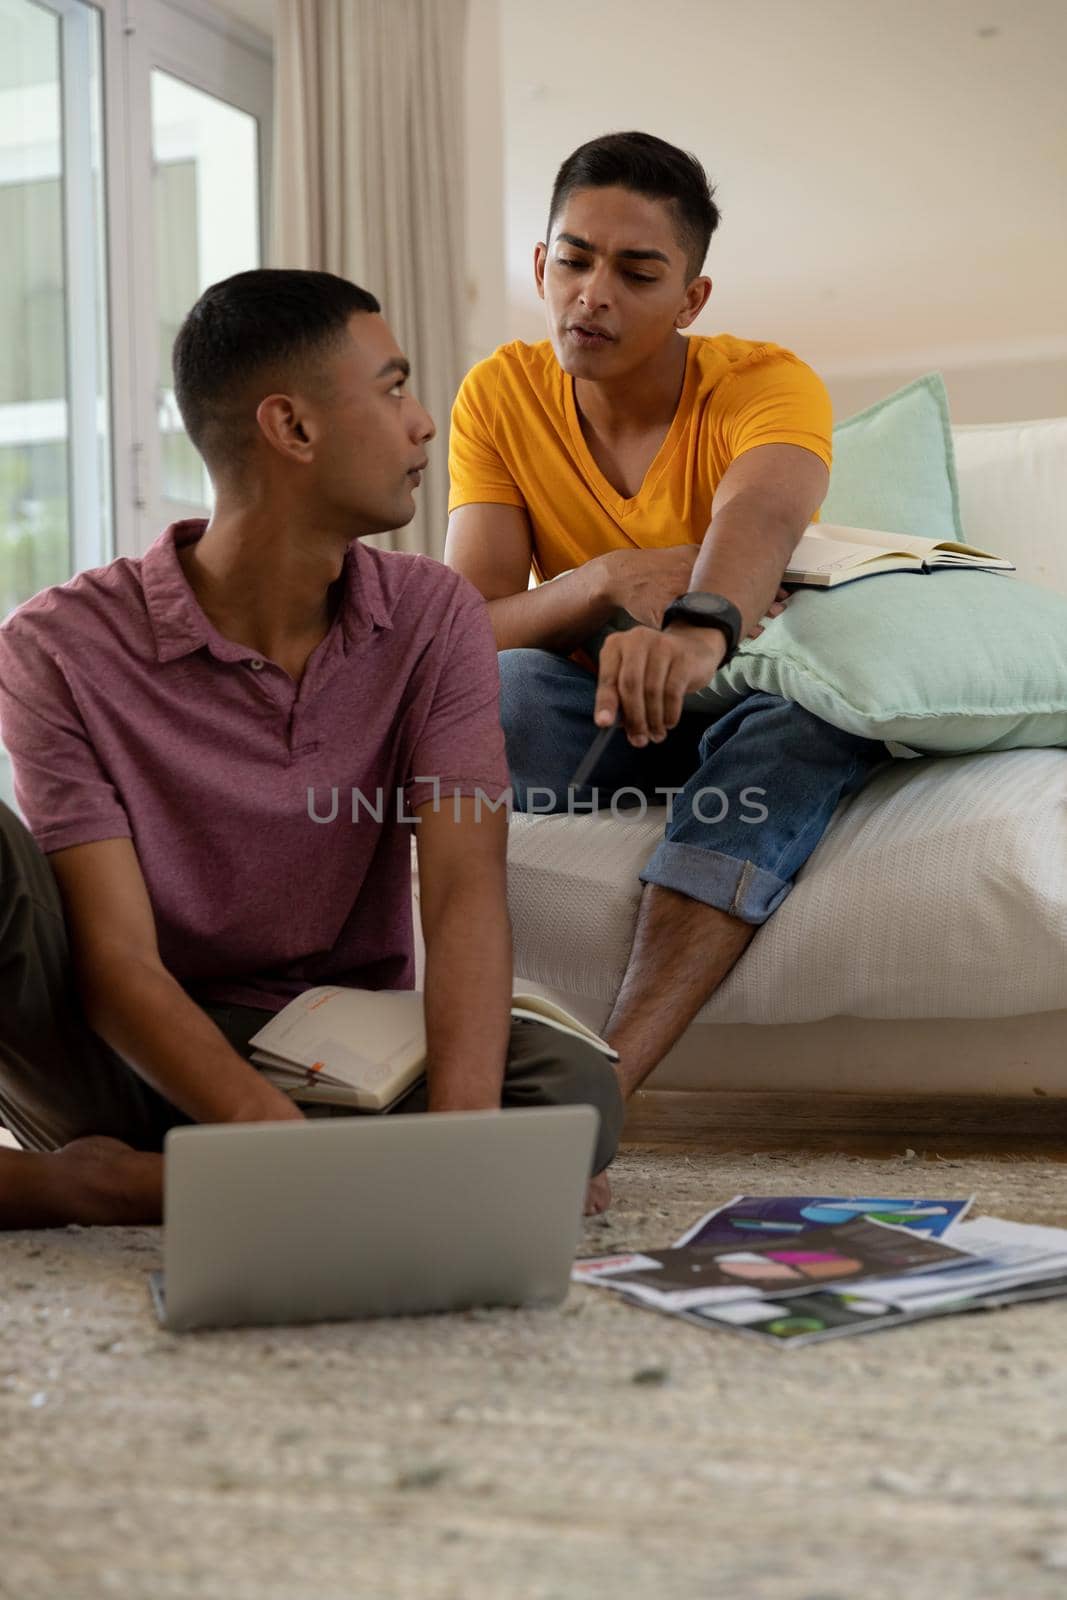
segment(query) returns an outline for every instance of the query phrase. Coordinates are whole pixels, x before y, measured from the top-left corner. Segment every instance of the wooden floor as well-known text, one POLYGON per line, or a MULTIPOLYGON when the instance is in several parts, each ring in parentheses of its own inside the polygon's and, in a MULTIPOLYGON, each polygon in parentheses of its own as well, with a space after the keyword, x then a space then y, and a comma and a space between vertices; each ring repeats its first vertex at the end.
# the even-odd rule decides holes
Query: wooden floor
MULTIPOLYGON (((925 1159, 955 1155, 987 1155, 1067 1162, 1067 1099, 1045 1097, 949 1096, 882 1096, 851 1094, 757 1094, 713 1092, 638 1091, 630 1104, 623 1134, 624 1144, 675 1152, 693 1151, 730 1153, 797 1152, 834 1152, 874 1158, 898 1159, 908 1150, 925 1159)), ((13 1137, 0 1127, 0 1146, 16 1146, 13 1137)))
POLYGON ((673 1151, 684 1149, 744 1153, 780 1151, 827 1151, 878 1158, 898 1158, 910 1149, 917 1158, 957 1155, 998 1155, 1007 1159, 1023 1157, 1067 1162, 1067 1099, 1034 1096, 1011 1098, 995 1096, 892 1096, 888 1095, 639 1091, 630 1103, 623 1136, 624 1143, 673 1151))

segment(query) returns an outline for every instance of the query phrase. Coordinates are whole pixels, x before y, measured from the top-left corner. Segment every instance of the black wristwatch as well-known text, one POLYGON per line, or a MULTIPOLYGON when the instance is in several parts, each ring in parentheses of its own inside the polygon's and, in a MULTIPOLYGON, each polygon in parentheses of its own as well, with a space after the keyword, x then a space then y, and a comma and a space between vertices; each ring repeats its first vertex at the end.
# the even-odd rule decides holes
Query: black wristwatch
POLYGON ((723 596, 711 593, 695 591, 684 594, 674 600, 664 613, 662 625, 664 629, 674 622, 681 622, 702 627, 718 628, 726 636, 727 648, 722 665, 726 664, 735 653, 741 640, 743 620, 738 608, 723 596))

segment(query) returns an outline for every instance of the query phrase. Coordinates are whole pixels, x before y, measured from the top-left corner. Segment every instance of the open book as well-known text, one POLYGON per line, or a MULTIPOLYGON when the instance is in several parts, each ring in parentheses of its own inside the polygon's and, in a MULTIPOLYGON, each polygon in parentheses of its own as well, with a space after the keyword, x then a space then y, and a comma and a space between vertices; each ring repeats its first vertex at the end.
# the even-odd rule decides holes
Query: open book
MULTIPOLYGON (((261 1068, 263 1076, 299 1102, 339 1104, 370 1112, 387 1110, 425 1073, 426 1041, 422 993, 415 991, 371 991, 331 986, 312 987, 289 1003, 252 1037, 252 1060, 261 1068)), ((583 1038, 614 1062, 619 1056, 602 1038, 561 1008, 536 994, 513 995, 512 1018, 544 1022, 566 1036, 583 1038)))
POLYGON ((782 582, 830 588, 878 573, 902 571, 927 572, 939 568, 1015 571, 1013 562, 965 544, 845 526, 816 523, 808 527, 793 552, 782 582))

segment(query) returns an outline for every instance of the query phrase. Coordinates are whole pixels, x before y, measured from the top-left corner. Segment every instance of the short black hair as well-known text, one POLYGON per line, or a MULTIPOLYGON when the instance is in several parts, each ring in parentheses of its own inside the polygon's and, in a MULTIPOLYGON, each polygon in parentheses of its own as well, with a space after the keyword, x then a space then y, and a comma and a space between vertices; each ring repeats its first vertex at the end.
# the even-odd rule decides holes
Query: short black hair
POLYGON ((561 207, 573 192, 584 188, 623 187, 650 198, 672 202, 678 239, 686 254, 688 278, 696 277, 702 269, 711 238, 720 221, 720 212, 713 198, 714 188, 698 158, 648 133, 630 131, 603 135, 582 145, 563 161, 555 180, 549 212, 548 237, 561 207))
POLYGON ((242 272, 207 288, 187 315, 173 344, 172 359, 176 399, 189 438, 211 468, 242 454, 252 436, 252 419, 242 405, 249 380, 286 364, 313 361, 341 343, 354 312, 379 313, 380 305, 374 295, 341 277, 322 271, 265 268, 242 272))

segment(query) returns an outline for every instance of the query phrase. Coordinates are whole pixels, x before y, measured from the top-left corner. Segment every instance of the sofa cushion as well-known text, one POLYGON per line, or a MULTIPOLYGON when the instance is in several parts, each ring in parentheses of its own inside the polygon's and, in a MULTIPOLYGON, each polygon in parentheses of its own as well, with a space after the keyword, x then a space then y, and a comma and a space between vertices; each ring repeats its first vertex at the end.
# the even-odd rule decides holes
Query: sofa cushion
POLYGON ((925 753, 950 754, 1031 747, 1067 746, 1067 597, 995 573, 942 570, 926 574, 884 574, 825 591, 802 590, 794 594, 785 612, 740 650, 707 689, 686 702, 721 710, 749 690, 762 690, 792 700, 833 725, 868 738, 881 739, 925 753))
POLYGON ((827 523, 914 534, 935 539, 958 539, 962 537, 953 443, 946 391, 940 374, 932 373, 919 379, 833 428, 833 463, 829 490, 819 515, 827 523))
POLYGON ((1015 561, 1020 579, 1067 595, 1067 417, 1045 420, 962 426, 953 429, 964 538, 981 548, 993 548, 1015 561))
MULTIPOLYGON (((996 1017, 1067 1008, 1067 751, 1043 750, 899 762, 883 768, 859 794, 841 806, 789 895, 703 1010, 699 1021, 786 1024, 845 1014, 876 1018, 996 1017)), ((637 874, 661 838, 665 812, 659 807, 627 820, 598 816, 514 816, 509 845, 509 882, 517 977, 568 995, 611 1004, 625 970, 641 888, 637 874)), ((862 1087, 863 1061, 856 1061, 856 1088, 862 1087)))
MULTIPOLYGON (((686 709, 719 715, 751 691, 764 691, 797 703, 835 727, 894 746, 894 753, 954 754, 1067 745, 1067 597, 996 573, 944 569, 926 574, 890 572, 828 590, 803 589, 794 593, 785 612, 766 624, 760 637, 747 641, 706 688, 685 696, 686 709)), ((636 625, 629 613, 618 611, 587 648, 596 657, 608 632, 636 625)))

